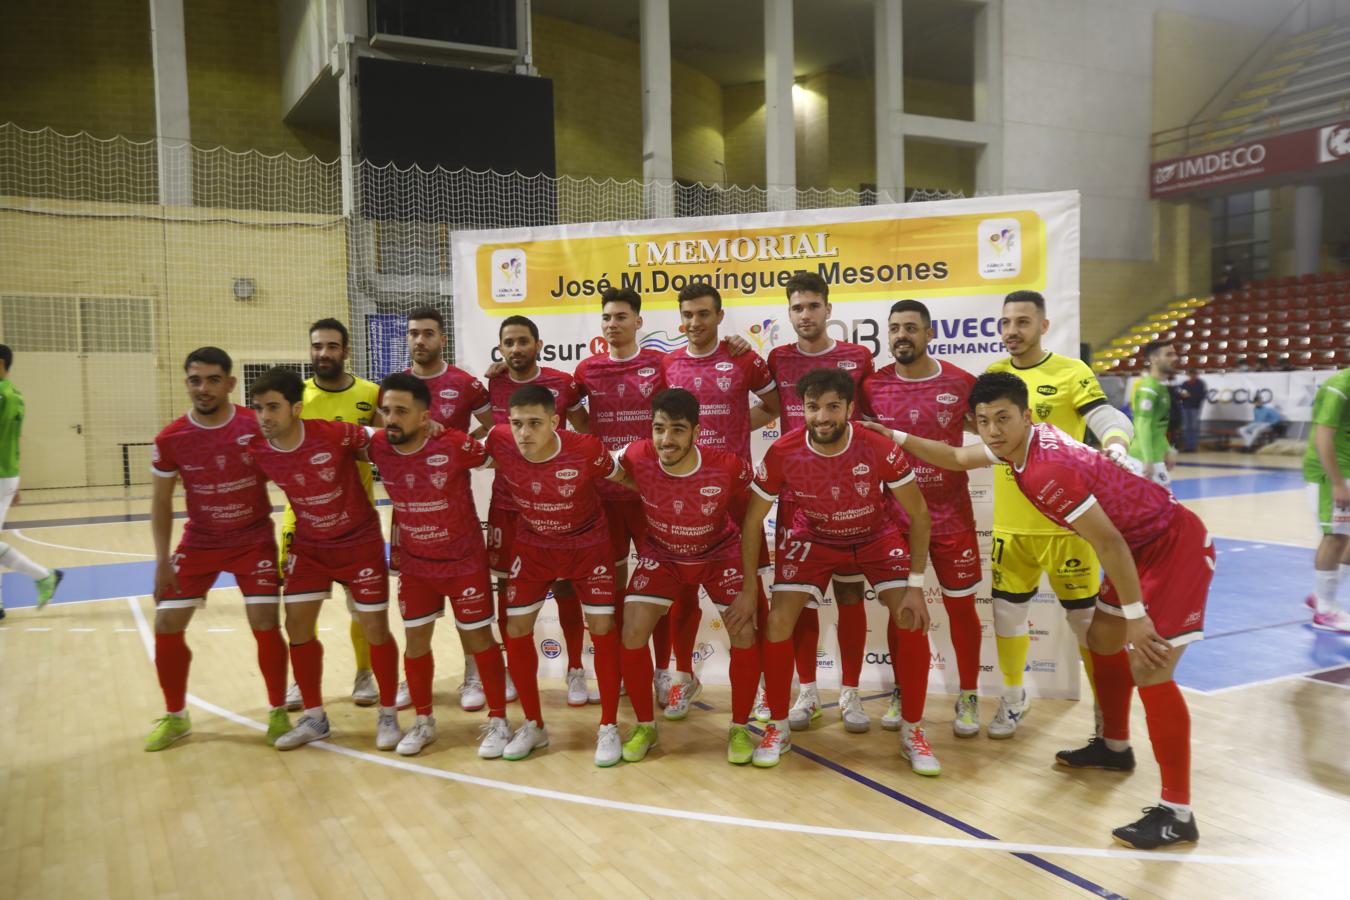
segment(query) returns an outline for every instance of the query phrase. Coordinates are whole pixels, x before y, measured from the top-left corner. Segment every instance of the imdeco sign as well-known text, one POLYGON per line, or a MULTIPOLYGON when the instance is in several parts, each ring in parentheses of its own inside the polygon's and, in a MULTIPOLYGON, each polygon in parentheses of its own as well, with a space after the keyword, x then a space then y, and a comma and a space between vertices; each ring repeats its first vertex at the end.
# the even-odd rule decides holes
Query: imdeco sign
POLYGON ((1350 123, 1344 122, 1280 135, 1227 148, 1153 163, 1150 172, 1150 196, 1154 198, 1205 190, 1233 183, 1265 178, 1312 169, 1327 164, 1341 163, 1350 158, 1350 123))

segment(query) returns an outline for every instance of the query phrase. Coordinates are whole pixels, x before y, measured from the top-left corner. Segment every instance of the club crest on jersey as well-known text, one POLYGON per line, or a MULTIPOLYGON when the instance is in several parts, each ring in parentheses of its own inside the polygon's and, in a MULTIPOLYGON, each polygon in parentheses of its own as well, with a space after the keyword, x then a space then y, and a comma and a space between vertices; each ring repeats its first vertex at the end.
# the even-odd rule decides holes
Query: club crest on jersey
POLYGON ((857 481, 859 482, 855 482, 855 489, 860 497, 865 498, 869 496, 871 485, 869 482, 857 481))
POLYGON ((649 398, 652 394, 654 390, 654 386, 649 382, 644 382, 638 385, 638 389, 643 398, 649 398))
POLYGON ((310 457, 309 463, 316 466, 324 465, 332 460, 332 454, 328 452, 319 452, 310 457))
POLYGON ((456 404, 440 404, 439 409, 440 415, 444 418, 449 418, 453 415, 456 408, 456 404))
POLYGON ((555 474, 558 479, 563 480, 572 480, 578 477, 579 473, 577 469, 559 469, 555 474))
POLYGON ((783 565, 782 572, 784 579, 789 580, 789 581, 797 575, 798 568, 793 564, 787 564, 783 565))
POLYGON ((410 491, 414 488, 416 480, 414 473, 406 473, 404 476, 404 481, 406 486, 410 491))
POLYGON ((701 389, 703 381, 702 376, 695 376, 693 379, 694 386, 696 390, 701 389))
POLYGON ((936 417, 938 422, 941 427, 946 428, 951 422, 953 418, 953 414, 949 411, 943 410, 938 412, 936 417))
POLYGON ((559 493, 564 498, 570 498, 575 493, 576 485, 572 484, 563 484, 559 486, 559 493))
POLYGON ((626 384, 620 382, 616 387, 617 392, 620 397, 624 396, 626 389, 626 384))
POLYGON ((217 466, 219 470, 224 470, 227 460, 226 456, 222 454, 215 457, 215 461, 217 466))
POLYGON ((448 481, 448 473, 444 472, 435 472, 430 475, 429 480, 436 489, 442 489, 448 481))
POLYGON ((680 499, 672 500, 672 505, 677 515, 682 513, 684 506, 684 501, 680 499))
POLYGON ((633 590, 640 591, 644 589, 649 584, 649 578, 645 575, 640 574, 633 578, 630 586, 633 590))
POLYGON ((455 399, 460 395, 458 391, 454 389, 448 388, 439 391, 438 396, 444 399, 455 399))
POLYGON ((937 395, 935 399, 940 403, 947 405, 951 405, 956 404, 959 400, 958 396, 948 392, 944 392, 944 393, 937 395))
POLYGON ((1035 409, 1036 417, 1042 421, 1048 418, 1052 411, 1052 406, 1050 403, 1042 402, 1037 402, 1035 405, 1035 409))
POLYGON ((448 456, 444 454, 434 454, 436 455, 429 456, 426 461, 427 465, 435 467, 439 467, 447 465, 450 460, 448 456))
POLYGON ((709 497, 716 496, 722 492, 722 487, 715 485, 708 485, 700 488, 699 491, 701 495, 709 497))
POLYGON ((318 470, 317 473, 320 479, 329 483, 333 482, 336 476, 336 467, 325 467, 318 470))
POLYGON ((919 410, 915 409, 911 409, 908 414, 909 419, 912 424, 917 423, 920 414, 919 410))
POLYGON ((703 515, 706 517, 712 516, 716 509, 716 501, 709 501, 701 504, 700 509, 703 515))
POLYGON ((304 474, 300 473, 296 473, 293 477, 296 484, 302 487, 306 485, 306 478, 304 474))
POLYGON ((834 500, 839 500, 842 492, 839 486, 835 485, 831 487, 831 495, 834 500))
POLYGON ((851 473, 857 476, 867 475, 870 471, 870 467, 864 463, 860 463, 853 468, 851 473))
POLYGON ((539 495, 542 491, 542 484, 537 481, 531 483, 531 490, 535 495, 539 495))
POLYGON ((730 391, 732 382, 731 378, 728 376, 721 376, 716 379, 716 383, 720 390, 725 393, 730 391))

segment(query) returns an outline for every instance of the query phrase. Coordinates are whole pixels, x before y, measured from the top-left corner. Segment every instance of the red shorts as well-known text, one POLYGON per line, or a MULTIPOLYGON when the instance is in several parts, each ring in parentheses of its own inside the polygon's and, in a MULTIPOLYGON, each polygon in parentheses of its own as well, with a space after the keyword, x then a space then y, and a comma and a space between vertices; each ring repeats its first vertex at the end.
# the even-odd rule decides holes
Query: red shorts
POLYGON ((292 543, 286 564, 285 603, 300 602, 323 599, 330 595, 332 582, 344 584, 350 591, 353 602, 359 611, 377 612, 388 608, 388 573, 383 539, 353 546, 316 548, 292 543))
POLYGON ((450 577, 431 577, 402 573, 399 580, 398 601, 400 612, 406 627, 413 628, 428 624, 443 616, 445 598, 449 597, 457 627, 466 631, 490 625, 495 615, 489 572, 485 565, 472 572, 463 575, 450 577))
POLYGON ((585 547, 550 547, 517 543, 507 586, 507 615, 523 615, 537 611, 542 605, 553 582, 560 580, 568 581, 579 594, 584 612, 603 615, 613 613, 615 602, 614 569, 608 540, 585 547))
POLYGON ((500 578, 507 577, 513 555, 513 549, 517 511, 492 506, 489 510, 487 538, 488 563, 492 576, 500 578))
POLYGON ((602 496, 602 505, 607 521, 612 557, 616 565, 624 565, 629 561, 630 547, 640 547, 647 530, 644 506, 639 496, 633 492, 627 492, 628 496, 602 496))
MULTIPOLYGON (((784 495, 780 495, 775 522, 775 557, 784 551, 784 542, 789 538, 791 521, 794 514, 795 503, 784 495)), ((833 576, 833 581, 845 583, 867 583, 865 578, 857 569, 855 565, 848 569, 837 571, 833 576)), ((818 609, 821 601, 814 598, 807 603, 807 608, 818 609)))
POLYGON ((930 536, 929 557, 936 574, 936 578, 944 596, 953 597, 973 597, 976 593, 982 575, 977 532, 973 530, 930 536))
POLYGON ((727 557, 716 559, 684 562, 651 558, 643 554, 636 562, 627 587, 625 602, 643 602, 658 605, 668 609, 677 598, 689 595, 692 587, 696 597, 697 587, 703 587, 714 604, 720 609, 730 605, 741 591, 743 583, 742 566, 739 558, 727 557))
POLYGON ((789 533, 775 563, 774 592, 803 592, 819 603, 835 572, 860 572, 879 594, 884 591, 907 586, 910 566, 909 552, 903 535, 897 531, 861 543, 848 545, 827 545, 789 533))
POLYGON ((275 603, 280 593, 277 565, 277 547, 274 539, 270 538, 253 545, 216 548, 191 548, 179 546, 171 559, 178 583, 178 589, 169 589, 156 599, 158 607, 168 609, 204 606, 206 595, 222 571, 234 576, 246 603, 275 603))
MULTIPOLYGON (((1204 613, 1217 555, 1204 523, 1189 509, 1179 506, 1168 532, 1132 552, 1140 580, 1144 606, 1158 634, 1176 646, 1203 639, 1204 613)), ((1097 609, 1117 616, 1121 615, 1120 600, 1108 577, 1102 583, 1097 609)))

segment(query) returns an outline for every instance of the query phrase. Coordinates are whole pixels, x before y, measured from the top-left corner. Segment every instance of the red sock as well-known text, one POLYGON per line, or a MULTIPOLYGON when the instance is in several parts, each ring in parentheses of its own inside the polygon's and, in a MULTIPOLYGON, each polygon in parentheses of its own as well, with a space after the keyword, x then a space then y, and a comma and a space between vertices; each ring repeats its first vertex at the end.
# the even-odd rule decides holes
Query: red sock
POLYGON ((395 640, 391 634, 382 644, 370 644, 371 667, 377 682, 380 707, 395 707, 397 702, 399 650, 395 640))
POLYGON ((594 661, 597 684, 601 697, 601 725, 617 724, 621 678, 620 643, 618 634, 613 629, 603 634, 592 633, 592 641, 595 648, 594 661))
POLYGON ((787 720, 794 653, 791 638, 776 642, 765 639, 763 643, 763 663, 766 697, 773 721, 787 720))
POLYGON ((501 648, 494 643, 487 649, 474 654, 487 702, 490 717, 505 717, 506 669, 501 648))
POLYGON ((674 661, 678 672, 693 676, 693 655, 697 643, 698 631, 701 624, 702 612, 698 594, 697 590, 680 596, 675 603, 676 614, 673 629, 674 661))
POLYGON ((286 645, 278 628, 265 630, 252 630, 257 646, 257 662, 266 686, 269 704, 273 709, 285 706, 285 700, 288 660, 286 645))
POLYGON ((166 706, 166 711, 175 713, 185 711, 188 673, 192 655, 185 641, 185 635, 182 631, 177 633, 155 633, 155 663, 166 706))
POLYGON ((733 724, 747 724, 753 706, 761 672, 761 657, 758 645, 753 644, 745 648, 731 647, 730 652, 731 711, 731 720, 733 724))
POLYGON ((903 721, 915 723, 922 720, 925 704, 931 658, 928 637, 926 631, 913 631, 897 629, 892 619, 888 624, 888 630, 894 632, 897 651, 892 657, 894 674, 901 691, 901 713, 903 721))
POLYGON ((524 717, 539 725, 543 725, 538 684, 538 657, 536 652, 533 632, 519 637, 506 637, 507 660, 516 688, 524 717))
MULTIPOLYGON (((892 662, 893 667, 898 657, 899 650, 896 637, 896 630, 893 626, 889 617, 886 632, 887 642, 887 646, 892 662)), ((898 680, 896 686, 899 686, 898 680)))
POLYGON ((554 595, 558 610, 560 630, 562 630, 568 659, 568 669, 583 668, 582 658, 585 638, 584 617, 580 599, 569 585, 565 587, 555 584, 554 595))
POLYGON ((323 662, 323 646, 320 640, 316 637, 301 644, 290 644, 291 665, 296 682, 300 689, 305 709, 321 708, 323 704, 321 685, 323 662))
POLYGON ((858 688, 866 645, 867 629, 866 609, 862 601, 854 604, 841 605, 837 607, 838 612, 837 633, 841 665, 841 684, 845 687, 858 688))
MULTIPOLYGON (((411 701, 417 715, 430 716, 432 712, 433 703, 432 686, 434 675, 434 655, 430 651, 423 655, 416 657, 404 656, 404 667, 411 701)), ((372 664, 374 659, 372 654, 372 664)))
POLYGON ((1127 652, 1123 650, 1108 656, 1092 653, 1093 675, 1097 701, 1103 715, 1103 737, 1115 740, 1129 740, 1129 718, 1134 682, 1127 652))
POLYGON ((1179 688, 1173 680, 1164 683, 1139 687, 1139 693, 1145 709, 1147 726, 1154 754, 1160 769, 1162 787, 1161 798, 1166 802, 1190 805, 1190 719, 1187 705, 1179 688))
POLYGON ((951 642, 955 653, 959 676, 959 683, 961 691, 973 691, 978 689, 980 651, 981 647, 981 625, 973 596, 963 597, 950 597, 944 594, 943 603, 948 615, 951 642))
POLYGON ((800 684, 814 684, 817 676, 817 660, 819 641, 819 610, 808 606, 802 609, 794 627, 792 639, 794 648, 795 666, 800 684))
POLYGON ((654 661, 654 669, 668 670, 672 653, 672 639, 674 614, 668 613, 657 622, 651 638, 654 661))
POLYGON ((621 658, 623 682, 627 685, 627 694, 638 722, 654 722, 654 701, 651 687, 654 674, 654 666, 651 652, 647 645, 634 649, 623 647, 621 651, 621 658))

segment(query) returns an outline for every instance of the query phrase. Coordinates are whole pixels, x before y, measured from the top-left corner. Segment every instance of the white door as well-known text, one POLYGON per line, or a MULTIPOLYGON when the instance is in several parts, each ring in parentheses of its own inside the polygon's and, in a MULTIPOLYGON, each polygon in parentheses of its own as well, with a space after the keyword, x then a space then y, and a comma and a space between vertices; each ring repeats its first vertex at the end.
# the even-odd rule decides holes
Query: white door
POLYGON ((149 298, 105 297, 80 297, 82 392, 85 414, 87 484, 94 485, 147 484, 150 480, 150 443, 163 423, 158 422, 157 387, 153 306, 149 298))

